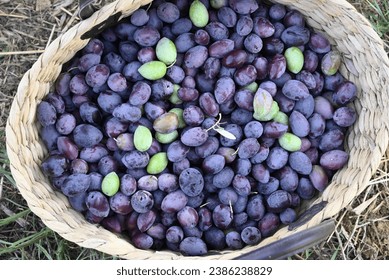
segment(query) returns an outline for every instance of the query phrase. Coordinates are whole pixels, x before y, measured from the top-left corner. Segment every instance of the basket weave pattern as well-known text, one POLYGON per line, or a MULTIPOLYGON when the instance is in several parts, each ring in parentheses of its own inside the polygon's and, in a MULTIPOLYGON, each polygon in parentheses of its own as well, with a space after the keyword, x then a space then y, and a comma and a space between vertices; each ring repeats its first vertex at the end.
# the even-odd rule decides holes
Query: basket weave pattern
MULTIPOLYGON (((297 10, 304 14, 309 25, 318 31, 324 32, 332 44, 342 53, 343 63, 340 71, 345 78, 355 83, 359 89, 358 98, 353 104, 358 114, 357 121, 350 130, 345 142, 350 158, 347 166, 337 172, 328 188, 311 205, 325 201, 329 203, 307 223, 291 231, 286 228, 280 229, 275 235, 264 240, 258 245, 245 248, 239 251, 224 251, 217 254, 192 258, 230 259, 251 251, 277 240, 318 224, 328 218, 335 216, 366 188, 367 183, 377 168, 388 145, 389 131, 389 61, 383 47, 383 43, 366 19, 355 10, 346 0, 278 0, 273 1, 297 10)), ((142 6, 148 4, 151 0, 119 0, 104 7, 89 18, 81 22, 51 43, 30 70, 26 73, 21 81, 12 106, 6 128, 7 150, 13 176, 21 193, 34 213, 50 228, 66 239, 84 247, 91 248, 127 259, 173 259, 184 258, 180 254, 168 251, 161 252, 138 250, 122 237, 87 222, 82 215, 72 209, 65 196, 53 189, 49 181, 40 169, 40 164, 48 152, 38 134, 40 128, 35 116, 37 104, 49 93, 50 88, 62 70, 62 65, 73 57, 75 53, 84 47, 88 41, 80 38, 84 33, 120 11, 123 18, 142 6)))

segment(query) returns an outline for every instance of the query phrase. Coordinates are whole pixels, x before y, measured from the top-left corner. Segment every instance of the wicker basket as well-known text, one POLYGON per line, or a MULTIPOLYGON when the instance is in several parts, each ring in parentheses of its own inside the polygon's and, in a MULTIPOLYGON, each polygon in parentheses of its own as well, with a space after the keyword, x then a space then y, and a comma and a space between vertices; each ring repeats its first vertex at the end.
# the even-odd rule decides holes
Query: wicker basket
MULTIPOLYGON (((349 131, 345 145, 350 154, 348 165, 335 174, 331 183, 321 196, 310 202, 308 206, 318 211, 311 211, 310 218, 291 230, 285 227, 277 231, 275 235, 263 240, 258 246, 249 246, 239 251, 229 251, 217 252, 198 258, 217 259, 231 259, 258 249, 277 240, 284 239, 297 232, 309 229, 336 215, 367 187, 367 183, 377 168, 388 145, 389 125, 388 111, 389 107, 389 60, 383 48, 382 42, 367 20, 346 1, 342 0, 280 0, 274 1, 300 11, 305 15, 309 25, 318 31, 324 32, 330 40, 333 46, 342 53, 343 62, 341 73, 358 86, 358 98, 353 104, 358 114, 357 122, 349 131)), ((41 161, 45 158, 47 151, 38 134, 39 126, 35 116, 37 104, 48 94, 51 87, 61 71, 62 65, 73 57, 88 41, 85 37, 90 30, 103 27, 107 20, 117 20, 129 15, 141 6, 148 4, 151 0, 119 0, 106 6, 75 26, 51 43, 30 70, 26 73, 21 81, 11 109, 6 129, 7 149, 13 175, 19 189, 31 209, 46 225, 64 238, 84 247, 91 248, 126 259, 179 259, 184 257, 178 253, 166 251, 137 250, 125 239, 102 228, 89 223, 78 213, 71 208, 66 197, 53 189, 40 168, 41 161)))

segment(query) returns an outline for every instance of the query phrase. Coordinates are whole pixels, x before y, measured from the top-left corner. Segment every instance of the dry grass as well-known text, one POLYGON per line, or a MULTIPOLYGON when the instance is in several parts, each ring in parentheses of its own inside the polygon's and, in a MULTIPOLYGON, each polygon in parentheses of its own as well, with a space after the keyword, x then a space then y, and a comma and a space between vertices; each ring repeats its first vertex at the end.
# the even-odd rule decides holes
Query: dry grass
MULTIPOLYGON (((76 15, 76 0, 39 0, 38 5, 36 0, 0 0, 0 259, 111 259, 112 257, 92 250, 84 249, 63 239, 43 225, 39 218, 30 212, 26 203, 15 186, 8 168, 8 161, 4 147, 5 139, 4 129, 11 103, 16 92, 17 86, 22 76, 32 65, 51 40, 79 21, 76 15)), ((336 230, 329 240, 302 253, 292 257, 292 259, 389 259, 389 152, 382 159, 382 164, 371 180, 366 191, 356 198, 351 205, 336 217, 337 225, 336 230)), ((370 20, 386 43, 389 52, 389 5, 387 0, 349 1, 370 20)))

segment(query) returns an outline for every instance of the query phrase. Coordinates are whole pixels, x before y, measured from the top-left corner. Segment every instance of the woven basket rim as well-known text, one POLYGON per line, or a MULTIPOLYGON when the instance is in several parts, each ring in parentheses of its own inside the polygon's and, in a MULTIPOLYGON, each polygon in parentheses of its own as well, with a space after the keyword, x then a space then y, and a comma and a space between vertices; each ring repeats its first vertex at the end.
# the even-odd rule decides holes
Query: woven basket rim
POLYGON ((350 161, 348 166, 337 172, 328 188, 311 205, 327 201, 327 205, 306 223, 291 231, 284 227, 277 231, 275 235, 265 239, 257 246, 247 247, 239 251, 210 252, 206 257, 184 257, 178 253, 167 251, 138 250, 120 236, 85 221, 82 215, 71 209, 65 196, 53 190, 48 180, 42 173, 39 166, 46 153, 37 131, 38 125, 35 118, 36 106, 49 92, 51 86, 62 69, 62 65, 89 41, 80 39, 83 33, 119 12, 125 17, 141 6, 148 4, 151 0, 117 0, 96 12, 89 18, 79 23, 51 43, 21 80, 8 118, 6 130, 6 144, 12 173, 18 188, 32 210, 49 227, 66 239, 84 247, 91 248, 127 259, 177 259, 181 258, 192 259, 230 259, 262 247, 272 242, 316 225, 322 221, 334 216, 366 188, 368 180, 378 167, 381 157, 385 152, 388 145, 389 131, 389 120, 385 114, 389 107, 389 60, 384 50, 382 41, 365 18, 360 14, 345 0, 321 0, 314 1, 304 0, 283 0, 273 1, 298 10, 305 15, 309 26, 327 35, 332 42, 336 42, 338 50, 342 53, 343 61, 341 72, 345 78, 357 84, 359 90, 358 99, 354 103, 354 107, 358 113, 358 120, 349 132, 345 146, 350 152, 350 161))

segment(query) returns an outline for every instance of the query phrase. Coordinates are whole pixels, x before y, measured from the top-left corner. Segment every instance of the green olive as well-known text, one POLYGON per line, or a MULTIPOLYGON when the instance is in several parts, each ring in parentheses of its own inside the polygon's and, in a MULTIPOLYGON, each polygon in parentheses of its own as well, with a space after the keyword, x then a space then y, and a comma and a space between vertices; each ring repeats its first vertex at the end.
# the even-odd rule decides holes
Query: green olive
POLYGON ((169 98, 169 101, 173 104, 177 105, 178 104, 182 104, 183 102, 178 96, 178 91, 180 88, 180 86, 176 84, 174 84, 173 87, 173 92, 169 98))
POLYGON ((211 6, 211 7, 215 9, 219 9, 228 5, 228 0, 211 0, 209 1, 211 6))
POLYGON ((283 124, 288 125, 289 121, 289 117, 284 112, 280 111, 274 116, 273 121, 283 124))
POLYGON ((284 54, 286 61, 287 65, 287 69, 291 72, 295 74, 299 73, 302 69, 304 64, 304 57, 303 53, 299 48, 295 47, 291 47, 287 49, 286 50, 284 54))
POLYGON ((149 80, 156 80, 160 79, 165 76, 167 69, 167 68, 166 64, 160 61, 151 61, 142 65, 138 70, 142 77, 149 80))
POLYGON ((157 132, 155 133, 155 137, 158 142, 162 144, 167 144, 171 143, 178 138, 178 133, 176 129, 175 131, 168 133, 164 134, 157 132))
POLYGON ((148 174, 150 174, 155 175, 160 173, 166 168, 168 164, 168 160, 167 155, 165 152, 160 152, 158 153, 157 153, 151 157, 146 169, 148 174))
POLYGON ((281 136, 278 140, 279 143, 282 148, 290 152, 300 151, 302 143, 300 138, 292 133, 287 132, 281 136))
MULTIPOLYGON (((268 114, 260 116, 257 117, 257 120, 262 121, 269 121, 273 119, 279 111, 279 107, 277 102, 275 101, 273 101, 271 107, 271 108, 268 114)), ((255 119, 255 116, 254 117, 255 119)))
POLYGON ((189 17, 194 25, 199 28, 205 27, 208 23, 209 19, 209 15, 208 11, 206 7, 203 3, 198 0, 196 0, 192 2, 192 3, 189 10, 189 17))
POLYGON ((134 145, 137 150, 143 152, 147 151, 151 146, 152 144, 152 135, 150 131, 147 127, 140 125, 136 128, 136 129, 134 133, 134 145))
POLYGON ((262 120, 264 118, 271 112, 273 104, 273 99, 270 93, 262 88, 258 88, 258 89, 254 96, 253 105, 254 109, 254 113, 253 117, 258 120, 262 120))
POLYGON ((243 88, 246 89, 247 89, 254 93, 258 90, 258 83, 254 82, 253 82, 248 85, 243 88))
POLYGON ((176 60, 177 56, 177 52, 175 44, 169 39, 165 37, 162 37, 158 42, 156 46, 156 55, 158 59, 159 60, 163 62, 167 65, 169 65, 173 64, 176 60))
POLYGON ((103 178, 101 186, 102 187, 102 191, 105 195, 109 196, 113 196, 114 195, 118 192, 120 184, 120 180, 118 175, 114 172, 112 172, 108 174, 103 178))
POLYGON ((175 113, 177 115, 178 119, 178 128, 180 129, 186 127, 186 124, 183 118, 183 109, 179 108, 174 108, 169 111, 170 112, 175 113))

